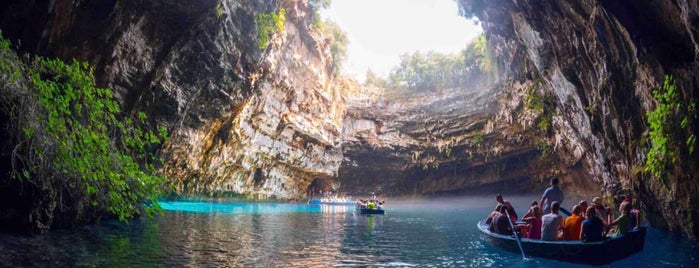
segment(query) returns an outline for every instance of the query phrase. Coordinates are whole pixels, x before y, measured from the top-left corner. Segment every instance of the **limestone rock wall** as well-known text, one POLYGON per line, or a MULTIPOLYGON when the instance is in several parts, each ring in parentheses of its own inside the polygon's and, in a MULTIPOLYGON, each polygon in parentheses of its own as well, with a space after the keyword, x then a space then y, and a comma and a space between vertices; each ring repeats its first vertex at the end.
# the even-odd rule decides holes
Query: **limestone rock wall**
POLYGON ((305 196, 306 187, 313 179, 335 176, 342 157, 340 146, 341 119, 344 112, 341 87, 337 86, 332 72, 328 41, 311 24, 314 14, 303 0, 234 1, 230 0, 168 1, 78 1, 52 0, 48 1, 10 1, 0 5, 3 35, 19 44, 22 51, 69 60, 75 58, 93 63, 98 83, 113 90, 127 112, 145 111, 154 125, 165 125, 169 130, 170 138, 160 151, 165 161, 162 170, 178 194, 193 195, 220 195, 231 194, 263 198, 299 198, 305 196), (258 49, 258 28, 254 18, 261 13, 277 12, 285 10, 285 31, 274 33, 266 49, 258 49))
MULTIPOLYGON (((559 157, 579 167, 585 176, 576 180, 593 180, 611 200, 620 194, 631 195, 647 214, 648 218, 654 225, 680 231, 695 237, 699 235, 699 212, 695 207, 699 200, 698 159, 696 155, 681 154, 667 174, 666 184, 642 171, 649 147, 647 122, 644 114, 657 106, 651 92, 662 83, 665 75, 674 75, 682 100, 695 100, 699 90, 699 42, 699 4, 695 1, 680 0, 676 1, 519 1, 499 0, 493 1, 459 0, 464 13, 476 16, 482 21, 487 38, 502 47, 499 57, 507 66, 513 80, 542 81, 541 92, 555 96, 554 139, 559 157)), ((689 130, 696 134, 697 129, 689 130)))

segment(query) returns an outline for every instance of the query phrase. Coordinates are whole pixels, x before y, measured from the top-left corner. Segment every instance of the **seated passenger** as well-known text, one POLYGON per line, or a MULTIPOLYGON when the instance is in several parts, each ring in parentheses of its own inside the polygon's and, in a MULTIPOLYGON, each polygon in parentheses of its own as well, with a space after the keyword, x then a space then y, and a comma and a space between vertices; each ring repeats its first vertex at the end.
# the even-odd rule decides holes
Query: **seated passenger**
POLYGON ((631 220, 630 216, 631 204, 628 202, 622 202, 620 210, 621 215, 608 226, 615 226, 614 230, 611 237, 614 237, 626 234, 629 230, 631 220))
POLYGON ((538 205, 537 201, 533 201, 530 205, 530 207, 529 209, 522 218, 522 219, 533 216, 532 213, 533 208, 538 205))
POLYGON ((503 206, 507 207, 507 212, 512 222, 516 222, 518 218, 517 214, 515 210, 510 202, 505 200, 504 199, 501 194, 497 194, 496 197, 496 199, 498 203, 503 205, 503 206))
POLYGON ((601 219, 596 216, 596 211, 594 207, 589 207, 586 212, 587 218, 582 222, 580 235, 580 239, 584 242, 589 242, 602 241, 604 237, 604 225, 601 219))
POLYGON ((486 219, 485 223, 487 224, 491 224, 491 223, 498 214, 500 214, 500 210, 502 206, 501 204, 497 204, 494 210, 486 219))
POLYGON ((581 210, 580 217, 581 215, 584 219, 586 217, 586 213, 588 206, 588 204, 586 200, 582 200, 578 203, 578 207, 579 205, 581 210))
POLYGON ((595 208, 595 213, 598 218, 600 218, 604 224, 604 225, 608 225, 608 209, 603 206, 601 198, 597 196, 593 198, 592 202, 591 207, 595 208))
POLYGON ((584 219, 581 215, 581 208, 578 204, 573 207, 572 215, 566 218, 563 227, 563 240, 580 240, 581 224, 584 219))
POLYGON ((558 215, 560 208, 560 204, 558 201, 554 201, 551 206, 551 213, 547 214, 542 217, 542 223, 541 238, 542 240, 553 241, 558 240, 558 233, 562 226, 562 216, 558 215))
POLYGON ((509 217, 507 217, 506 212, 507 208, 505 206, 501 206, 500 208, 500 212, 493 220, 492 224, 492 228, 495 233, 506 235, 511 235, 513 231, 512 228, 511 222, 509 217))
POLYGON ((525 237, 532 239, 541 239, 542 221, 542 211, 538 206, 534 205, 530 210, 532 212, 528 212, 522 220, 528 223, 528 235, 525 237))
MULTIPOLYGON (((632 209, 634 208, 630 209, 630 214, 629 230, 634 230, 639 227, 640 217, 640 211, 637 209, 632 209)), ((620 212, 623 208, 624 203, 631 203, 631 200, 627 197, 625 197, 620 205, 620 212)))
POLYGON ((376 209, 376 205, 373 200, 370 200, 367 205, 367 208, 370 209, 376 209))

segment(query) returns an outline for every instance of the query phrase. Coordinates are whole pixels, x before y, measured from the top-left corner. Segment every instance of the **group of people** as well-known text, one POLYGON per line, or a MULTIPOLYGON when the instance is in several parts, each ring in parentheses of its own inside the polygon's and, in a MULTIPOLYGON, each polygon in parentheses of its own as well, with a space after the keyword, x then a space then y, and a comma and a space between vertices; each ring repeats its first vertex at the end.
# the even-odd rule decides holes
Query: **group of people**
POLYGON ((632 210, 630 200, 626 197, 619 206, 619 216, 612 221, 613 210, 604 206, 601 197, 594 197, 590 206, 585 199, 573 206, 571 213, 560 206, 564 199, 564 194, 558 186, 559 182, 558 178, 551 179, 551 185, 544 192, 540 201, 533 201, 528 211, 519 222, 515 209, 509 201, 504 200, 501 194, 496 195, 497 204, 495 209, 486 220, 491 232, 508 235, 518 232, 522 237, 552 241, 557 240, 580 240, 584 242, 604 241, 608 234, 612 237, 626 234, 631 230, 638 227, 639 217, 639 210, 632 210), (559 213, 563 212, 569 216, 564 218, 559 213))
POLYGON ((372 193, 372 197, 369 199, 361 199, 361 197, 357 203, 358 208, 376 209, 383 209, 383 206, 385 202, 385 200, 378 200, 375 193, 373 191, 372 193))

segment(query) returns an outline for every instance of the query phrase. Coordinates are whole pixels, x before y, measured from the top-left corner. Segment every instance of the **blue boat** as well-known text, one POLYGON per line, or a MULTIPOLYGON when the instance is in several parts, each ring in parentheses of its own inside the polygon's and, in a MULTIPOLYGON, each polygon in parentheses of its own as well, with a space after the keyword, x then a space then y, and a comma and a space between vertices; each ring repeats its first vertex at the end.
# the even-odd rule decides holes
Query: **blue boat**
MULTIPOLYGON (((565 241, 544 241, 536 239, 522 238, 521 243, 525 256, 546 258, 575 263, 598 265, 608 264, 612 262, 629 256, 643 250, 647 226, 642 226, 622 236, 607 239, 603 241, 597 242, 565 241)), ((488 230, 488 225, 483 221, 479 221, 477 225, 478 229, 483 233, 483 237, 492 245, 510 251, 519 253, 520 249, 515 238, 513 236, 494 233, 488 230)))
POLYGON ((373 209, 369 208, 358 207, 359 213, 363 215, 372 214, 385 214, 385 211, 382 209, 377 208, 373 209))

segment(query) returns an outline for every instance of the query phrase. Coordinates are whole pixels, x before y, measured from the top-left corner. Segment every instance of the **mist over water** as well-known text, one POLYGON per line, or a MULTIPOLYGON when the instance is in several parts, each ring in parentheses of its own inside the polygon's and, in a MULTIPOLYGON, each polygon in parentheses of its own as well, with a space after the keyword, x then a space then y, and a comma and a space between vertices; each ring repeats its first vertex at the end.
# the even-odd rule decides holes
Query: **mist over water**
MULTIPOLYGON (((71 230, 59 230, 43 236, 0 235, 0 267, 65 267, 69 266, 96 267, 332 267, 471 267, 498 266, 531 267, 561 266, 578 267, 572 264, 542 259, 532 259, 523 261, 520 254, 501 250, 485 243, 475 225, 492 211, 496 203, 494 195, 472 197, 387 200, 386 215, 360 216, 352 206, 317 206, 302 204, 252 203, 164 202, 165 214, 151 221, 139 220, 127 224, 113 221, 71 230)), ((613 266, 634 267, 666 266, 689 267, 696 266, 699 252, 696 242, 670 235, 666 232, 651 228, 648 233, 645 251, 629 258, 613 263, 613 266)), ((517 209, 518 214, 524 214, 532 200, 537 200, 539 196, 505 196, 517 209)))

